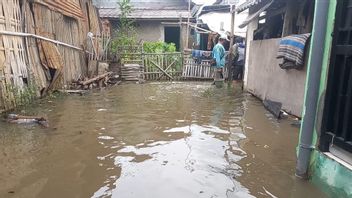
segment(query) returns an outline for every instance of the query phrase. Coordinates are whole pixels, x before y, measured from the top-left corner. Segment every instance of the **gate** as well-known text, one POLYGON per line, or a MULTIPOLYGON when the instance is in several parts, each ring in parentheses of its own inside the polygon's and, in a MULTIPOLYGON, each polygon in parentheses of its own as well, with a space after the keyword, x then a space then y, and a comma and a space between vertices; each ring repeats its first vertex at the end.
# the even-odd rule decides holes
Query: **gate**
POLYGON ((182 55, 179 51, 174 53, 145 53, 143 54, 145 67, 144 74, 145 80, 180 80, 182 72, 182 55))
POLYGON ((136 80, 136 78, 147 80, 180 80, 182 72, 182 55, 180 52, 160 53, 144 53, 142 45, 137 45, 135 46, 122 46, 118 47, 118 51, 117 55, 121 63, 122 77, 126 76, 130 79, 136 80), (139 71, 138 66, 143 70, 139 71))
MULTIPOLYGON (((122 77, 125 79, 137 80, 142 78, 145 80, 149 80, 153 81, 158 80, 213 80, 215 68, 211 66, 209 60, 200 60, 202 61, 195 60, 189 52, 185 52, 184 55, 180 52, 158 53, 144 53, 142 45, 138 45, 134 46, 119 46, 117 55, 120 60, 121 64, 122 77), (142 67, 142 70, 138 69, 142 67)), ((227 79, 228 75, 228 67, 224 67, 224 78, 227 79)))
POLYGON ((342 1, 338 1, 336 16, 334 38, 331 54, 331 59, 329 71, 329 75, 323 119, 322 132, 320 140, 320 149, 323 151, 329 151, 330 145, 334 145, 345 150, 345 151, 352 152, 352 0, 346 0, 342 1))

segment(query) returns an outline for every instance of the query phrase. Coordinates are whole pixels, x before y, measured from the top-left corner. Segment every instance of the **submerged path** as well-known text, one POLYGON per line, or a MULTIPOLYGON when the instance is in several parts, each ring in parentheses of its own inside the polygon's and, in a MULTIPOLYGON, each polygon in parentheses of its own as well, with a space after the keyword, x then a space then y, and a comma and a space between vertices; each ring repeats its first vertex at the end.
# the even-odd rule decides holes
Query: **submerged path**
POLYGON ((219 90, 208 83, 190 82, 188 83, 153 83, 142 85, 123 85, 84 96, 72 96, 54 99, 24 110, 28 113, 45 115, 49 118, 51 127, 45 130, 39 126, 29 126, 11 125, 1 121, 0 134, 0 197, 107 197, 130 198, 176 198, 217 197, 221 198, 281 197, 325 197, 312 184, 296 180, 294 176, 295 152, 298 136, 298 129, 292 126, 290 120, 277 121, 263 108, 260 102, 248 95, 225 88, 219 90))

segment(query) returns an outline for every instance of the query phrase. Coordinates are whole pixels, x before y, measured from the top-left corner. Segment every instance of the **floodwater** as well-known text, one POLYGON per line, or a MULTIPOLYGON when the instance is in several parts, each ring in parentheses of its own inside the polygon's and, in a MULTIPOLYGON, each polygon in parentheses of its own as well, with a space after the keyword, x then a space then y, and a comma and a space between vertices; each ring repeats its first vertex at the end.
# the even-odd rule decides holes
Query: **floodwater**
POLYGON ((0 197, 46 198, 65 197, 81 198, 90 197, 147 198, 210 198, 293 197, 326 197, 310 183, 296 180, 294 176, 295 160, 295 152, 298 136, 298 129, 292 126, 289 119, 277 121, 263 108, 260 102, 248 95, 225 88, 220 89, 213 87, 208 83, 190 82, 188 83, 154 83, 141 85, 133 84, 123 85, 84 96, 72 96, 47 99, 30 108, 24 109, 22 113, 46 116, 50 121, 50 128, 46 129, 39 126, 14 125, 1 122, 0 135, 0 197))

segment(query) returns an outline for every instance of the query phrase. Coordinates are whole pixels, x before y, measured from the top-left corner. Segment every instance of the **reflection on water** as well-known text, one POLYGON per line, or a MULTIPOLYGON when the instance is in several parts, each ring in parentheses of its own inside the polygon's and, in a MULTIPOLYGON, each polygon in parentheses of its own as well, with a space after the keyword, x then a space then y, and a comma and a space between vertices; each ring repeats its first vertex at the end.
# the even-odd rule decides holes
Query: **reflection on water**
POLYGON ((273 195, 280 197, 298 197, 302 195, 323 196, 308 183, 299 184, 292 175, 295 162, 295 145, 297 141, 298 130, 290 126, 288 121, 278 122, 271 118, 258 102, 250 97, 226 88, 218 89, 206 83, 192 83, 154 83, 143 85, 124 85, 83 97, 72 96, 47 102, 27 110, 27 112, 48 116, 52 128, 46 129, 35 126, 20 126, 1 123, 0 136, 0 197, 121 197, 126 198, 154 197, 176 197, 188 198, 199 197, 269 197, 273 195))

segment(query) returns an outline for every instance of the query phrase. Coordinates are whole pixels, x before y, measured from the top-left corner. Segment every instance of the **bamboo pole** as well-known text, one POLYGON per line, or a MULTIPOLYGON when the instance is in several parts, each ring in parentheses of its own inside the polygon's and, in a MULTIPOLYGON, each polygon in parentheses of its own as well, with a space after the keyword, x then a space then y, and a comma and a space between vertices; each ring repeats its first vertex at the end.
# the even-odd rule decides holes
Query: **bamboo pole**
POLYGON ((83 49, 66 43, 59 41, 51 39, 41 36, 33 34, 27 33, 16 32, 4 31, 0 31, 0 35, 18 36, 23 37, 30 37, 43 40, 46 41, 54 43, 58 45, 60 45, 75 49, 80 51, 84 51, 83 49))
POLYGON ((196 29, 197 30, 205 31, 202 33, 212 33, 212 31, 207 30, 203 28, 201 28, 191 24, 188 25, 196 29))
MULTIPOLYGON (((179 18, 179 24, 180 32, 183 32, 182 22, 183 18, 182 20, 182 16, 180 13, 179 18)), ((180 37, 180 41, 179 39, 181 46, 180 47, 184 49, 185 49, 185 46, 183 46, 184 44, 184 39, 181 35, 180 37)))

